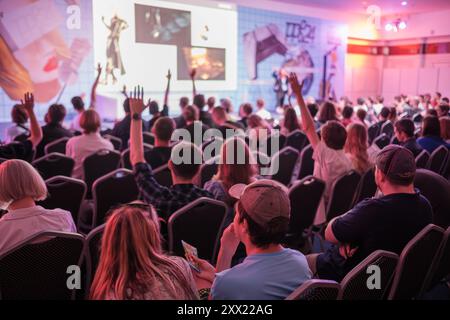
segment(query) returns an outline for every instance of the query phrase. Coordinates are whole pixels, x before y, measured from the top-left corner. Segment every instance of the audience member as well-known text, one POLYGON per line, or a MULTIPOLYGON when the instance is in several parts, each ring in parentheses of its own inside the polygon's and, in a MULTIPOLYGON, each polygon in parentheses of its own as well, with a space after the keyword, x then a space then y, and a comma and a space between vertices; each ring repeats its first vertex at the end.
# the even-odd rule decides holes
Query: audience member
MULTIPOLYGON (((128 148, 128 144, 130 137, 130 131, 131 119, 129 102, 129 98, 126 98, 123 103, 123 109, 125 113, 125 117, 120 121, 115 124, 112 130, 111 135, 121 139, 122 143, 122 150, 124 150, 128 148)), ((145 124, 143 121, 143 130, 146 130, 145 124)))
POLYGON ((347 155, 351 161, 353 166, 353 169, 362 175, 363 174, 372 167, 372 163, 370 160, 368 152, 368 141, 367 130, 362 124, 356 123, 352 123, 347 128, 347 138, 345 144, 344 150, 347 155))
POLYGON ((347 213, 330 221, 325 232, 325 239, 334 245, 324 253, 308 255, 308 262, 313 273, 323 279, 339 281, 355 266, 375 250, 385 250, 400 254, 406 244, 420 231, 432 221, 432 210, 428 201, 414 189, 415 161, 413 154, 407 149, 397 145, 390 145, 382 150, 377 157, 375 175, 376 184, 383 194, 382 198, 373 198, 362 201, 347 213))
POLYGON ((447 144, 450 144, 450 118, 449 116, 445 116, 440 118, 441 137, 441 138, 446 141, 447 144))
MULTIPOLYGON (((192 142, 199 146, 203 143, 203 139, 204 133, 210 128, 203 124, 199 119, 199 113, 198 109, 194 106, 186 106, 183 110, 183 114, 184 120, 186 124, 182 129, 186 130, 189 135, 185 140, 192 142)), ((177 133, 179 132, 177 128, 177 133)))
POLYGON ((179 105, 181 112, 180 116, 179 116, 175 118, 174 119, 176 126, 176 128, 182 128, 186 126, 186 123, 184 118, 183 115, 184 108, 189 105, 189 98, 187 97, 181 97, 179 103, 179 105))
POLYGON ((240 123, 234 122, 228 119, 228 116, 225 109, 221 107, 216 107, 212 110, 211 114, 214 125, 221 133, 222 134, 222 138, 224 139, 228 138, 227 131, 228 130, 234 130, 232 131, 240 130, 244 130, 243 126, 240 123))
POLYGON ((301 125, 295 109, 291 107, 288 107, 284 109, 284 117, 282 121, 281 122, 281 128, 280 132, 281 134, 286 136, 295 131, 296 130, 301 130, 301 125))
POLYGON ((208 112, 209 111, 210 113, 215 106, 216 102, 216 101, 215 97, 212 96, 207 99, 208 112))
POLYGON ((17 138, 21 136, 25 137, 25 139, 29 135, 30 131, 27 125, 28 120, 28 116, 24 106, 20 104, 15 104, 11 110, 11 117, 13 124, 6 128, 5 137, 6 135, 5 143, 9 143, 14 141, 16 137, 17 138))
POLYGON ((131 203, 122 206, 112 211, 107 220, 101 243, 99 263, 91 287, 90 298, 94 300, 189 300, 198 299, 195 283, 192 275, 191 268, 183 258, 169 256, 163 253, 158 217, 151 206, 137 203, 131 203))
POLYGON ((438 117, 434 116, 427 116, 423 119, 422 130, 422 138, 417 139, 417 143, 424 149, 428 151, 430 154, 435 150, 442 145, 450 149, 450 144, 446 143, 441 137, 441 132, 440 123, 438 117))
POLYGON ((318 122, 322 125, 326 124, 329 121, 338 121, 337 113, 335 105, 330 101, 325 101, 321 106, 318 115, 318 122))
POLYGON ((239 111, 240 120, 238 120, 238 124, 239 122, 243 128, 246 129, 248 128, 248 122, 247 124, 248 118, 253 112, 253 106, 249 103, 244 103, 242 104, 241 105, 239 111))
POLYGON ((258 98, 256 102, 257 110, 256 115, 257 115, 263 119, 263 120, 268 121, 272 120, 272 116, 270 112, 265 108, 265 102, 262 98, 258 98))
POLYGON ((343 108, 342 115, 343 119, 342 120, 342 124, 346 127, 353 122, 352 120, 353 114, 354 112, 353 107, 347 105, 343 108))
POLYGON ((168 163, 170 159, 171 153, 171 148, 170 143, 172 135, 175 129, 175 123, 171 118, 167 117, 160 117, 155 123, 152 128, 152 132, 155 138, 154 146, 152 150, 148 152, 148 157, 146 156, 147 160, 151 167, 155 169, 168 163))
POLYGON ((78 179, 84 178, 83 163, 85 158, 90 155, 103 149, 114 150, 112 143, 108 140, 102 137, 99 132, 101 125, 101 119, 97 112, 93 109, 89 109, 84 111, 80 119, 80 125, 83 131, 82 135, 71 138, 67 143, 66 148, 66 155, 74 159, 75 165, 71 176, 78 179))
POLYGON ((195 95, 193 101, 193 105, 198 108, 199 114, 199 120, 206 126, 211 127, 213 126, 213 122, 211 116, 209 112, 204 110, 204 108, 206 104, 204 95, 200 94, 196 94, 198 95, 195 95))
POLYGON ((424 149, 418 144, 416 140, 414 130, 415 132, 415 127, 413 121, 407 118, 399 120, 395 122, 394 127, 394 132, 397 139, 400 145, 411 151, 416 158, 422 151, 424 149))

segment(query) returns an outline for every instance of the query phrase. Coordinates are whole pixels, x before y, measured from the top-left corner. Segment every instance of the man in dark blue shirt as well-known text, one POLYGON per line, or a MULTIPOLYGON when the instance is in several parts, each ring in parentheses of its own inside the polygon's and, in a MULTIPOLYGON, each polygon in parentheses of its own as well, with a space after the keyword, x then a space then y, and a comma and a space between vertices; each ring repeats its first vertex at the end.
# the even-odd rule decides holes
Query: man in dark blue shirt
POLYGON ((419 232, 432 221, 432 210, 428 200, 415 190, 413 184, 416 168, 413 154, 405 148, 397 145, 392 145, 383 149, 377 156, 376 163, 375 177, 377 185, 383 194, 380 198, 367 199, 345 214, 330 221, 325 232, 325 238, 334 245, 324 253, 317 255, 309 255, 308 260, 311 270, 321 278, 341 281, 349 271, 369 255, 376 250, 386 250, 400 254, 406 244, 419 232))
POLYGON ((416 158, 424 149, 418 144, 414 135, 415 128, 414 123, 412 120, 405 118, 395 122, 394 128, 394 132, 397 139, 400 145, 406 148, 412 152, 416 158))

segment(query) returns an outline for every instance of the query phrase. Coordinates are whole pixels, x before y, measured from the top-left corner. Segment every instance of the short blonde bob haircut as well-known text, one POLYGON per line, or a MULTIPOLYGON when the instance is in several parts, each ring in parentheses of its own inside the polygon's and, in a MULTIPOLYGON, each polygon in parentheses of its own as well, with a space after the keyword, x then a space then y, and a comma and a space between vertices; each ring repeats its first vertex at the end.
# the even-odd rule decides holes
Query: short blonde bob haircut
POLYGON ((8 160, 0 165, 0 202, 4 203, 8 203, 30 197, 36 201, 44 200, 47 196, 48 191, 45 182, 33 166, 26 161, 14 159, 15 160, 8 160))

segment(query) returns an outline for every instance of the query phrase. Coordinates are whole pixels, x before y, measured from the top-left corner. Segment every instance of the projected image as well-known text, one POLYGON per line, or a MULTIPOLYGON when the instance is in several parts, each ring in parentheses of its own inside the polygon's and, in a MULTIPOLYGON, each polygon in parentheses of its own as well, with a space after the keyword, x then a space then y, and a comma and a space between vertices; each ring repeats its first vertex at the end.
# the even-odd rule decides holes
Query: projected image
POLYGON ((190 80, 190 72, 192 69, 196 69, 196 74, 195 78, 199 80, 225 80, 225 49, 198 47, 183 47, 178 50, 178 80, 190 80))
POLYGON ((191 13, 186 11, 135 4, 135 15, 136 37, 136 42, 144 43, 173 45, 182 46, 191 46, 191 13))

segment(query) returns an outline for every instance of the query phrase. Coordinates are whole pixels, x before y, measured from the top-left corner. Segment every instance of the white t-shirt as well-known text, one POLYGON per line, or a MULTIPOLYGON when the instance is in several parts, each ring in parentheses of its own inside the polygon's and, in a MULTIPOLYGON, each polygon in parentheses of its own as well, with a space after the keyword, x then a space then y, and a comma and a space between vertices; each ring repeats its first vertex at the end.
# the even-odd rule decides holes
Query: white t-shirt
POLYGON ((259 109, 256 113, 256 115, 260 116, 262 119, 267 120, 271 120, 272 118, 272 116, 270 112, 263 108, 264 109, 259 109))
POLYGON ((111 142, 104 138, 98 133, 91 133, 89 134, 84 134, 72 138, 67 142, 66 149, 66 155, 74 159, 75 161, 75 165, 73 170, 72 177, 79 179, 82 179, 83 175, 83 162, 86 157, 102 149, 115 150, 111 142))
POLYGON ((321 140, 314 149, 313 158, 315 160, 314 169, 314 176, 322 180, 326 183, 324 194, 318 208, 314 224, 320 224, 326 222, 326 208, 328 204, 329 198, 331 195, 331 187, 337 178, 353 169, 352 163, 343 150, 335 150, 330 148, 321 140))
POLYGON ((35 206, 16 210, 11 210, 0 219, 0 255, 31 236, 38 233, 46 231, 77 232, 76 227, 70 212, 60 209, 49 210, 39 206, 35 206))
MULTIPOLYGON (((15 124, 6 129, 5 138, 5 144, 13 142, 16 137, 22 134, 28 133, 30 131, 28 131, 22 127, 19 126, 15 124)), ((23 126, 27 127, 29 126, 25 125, 23 126)))
POLYGON ((81 132, 83 132, 82 127, 81 129, 79 122, 80 122, 81 114, 83 113, 78 113, 72 120, 70 124, 70 130, 81 132))

